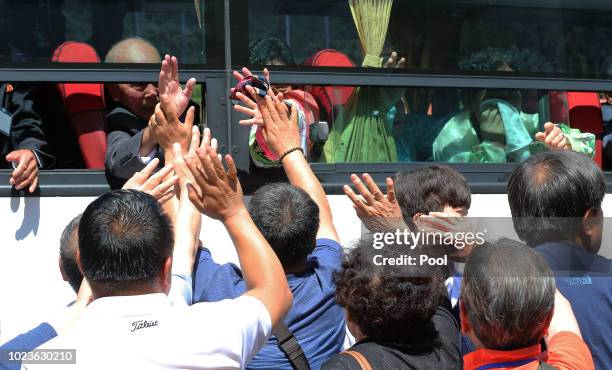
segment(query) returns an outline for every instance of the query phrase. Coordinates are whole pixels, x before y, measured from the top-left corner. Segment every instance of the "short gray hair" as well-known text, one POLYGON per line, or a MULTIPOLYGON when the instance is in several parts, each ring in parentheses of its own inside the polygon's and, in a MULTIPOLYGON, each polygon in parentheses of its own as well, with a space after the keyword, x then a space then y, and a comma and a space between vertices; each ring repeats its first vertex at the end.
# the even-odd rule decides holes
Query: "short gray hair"
POLYGON ((475 249, 468 260, 462 284, 461 299, 475 334, 486 348, 500 350, 511 350, 536 345, 543 336, 547 317, 554 307, 555 285, 554 275, 545 260, 532 249, 521 243, 508 239, 501 239, 496 242, 475 249))

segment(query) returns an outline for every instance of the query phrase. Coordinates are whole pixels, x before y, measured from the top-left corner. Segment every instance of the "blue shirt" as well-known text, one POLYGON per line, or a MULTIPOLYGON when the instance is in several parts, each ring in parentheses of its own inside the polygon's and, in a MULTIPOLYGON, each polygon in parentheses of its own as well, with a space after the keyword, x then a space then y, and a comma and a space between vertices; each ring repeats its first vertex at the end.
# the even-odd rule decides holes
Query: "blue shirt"
POLYGON ((580 328, 582 336, 591 351, 597 369, 612 369, 612 274, 612 260, 596 254, 591 253, 568 241, 545 243, 535 248, 542 255, 549 264, 555 275, 558 289, 570 302, 580 328))
MULTIPOLYGON (((308 256, 306 272, 298 275, 292 274, 286 275, 289 286, 293 294, 293 305, 284 321, 303 349, 312 369, 319 369, 326 360, 341 351, 345 335, 345 323, 343 309, 335 302, 335 287, 333 283, 333 274, 340 269, 343 251, 338 243, 329 239, 317 239, 315 250, 308 256)), ((208 249, 199 250, 198 262, 194 272, 194 288, 193 295, 194 303, 203 301, 212 302, 237 297, 246 292, 246 286, 239 268, 231 263, 221 265, 214 262, 208 249)), ((272 335, 266 344, 246 367, 252 369, 283 369, 292 370, 287 358, 278 348, 276 337, 272 335)))
POLYGON ((21 368, 21 361, 10 363, 8 356, 8 351, 24 352, 28 352, 38 347, 56 337, 57 333, 52 326, 47 323, 43 323, 26 333, 19 335, 0 347, 0 369, 7 369, 12 370, 21 368))

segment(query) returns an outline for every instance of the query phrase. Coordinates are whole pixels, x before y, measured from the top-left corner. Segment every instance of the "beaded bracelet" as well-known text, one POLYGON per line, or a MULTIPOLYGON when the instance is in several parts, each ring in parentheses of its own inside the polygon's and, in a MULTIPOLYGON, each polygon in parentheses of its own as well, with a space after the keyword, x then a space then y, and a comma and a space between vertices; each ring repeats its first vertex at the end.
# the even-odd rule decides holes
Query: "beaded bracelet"
POLYGON ((302 152, 303 155, 305 153, 301 147, 295 147, 290 149, 289 149, 283 153, 280 157, 278 161, 280 163, 282 163, 282 161, 286 156, 295 151, 299 151, 298 150, 302 152))

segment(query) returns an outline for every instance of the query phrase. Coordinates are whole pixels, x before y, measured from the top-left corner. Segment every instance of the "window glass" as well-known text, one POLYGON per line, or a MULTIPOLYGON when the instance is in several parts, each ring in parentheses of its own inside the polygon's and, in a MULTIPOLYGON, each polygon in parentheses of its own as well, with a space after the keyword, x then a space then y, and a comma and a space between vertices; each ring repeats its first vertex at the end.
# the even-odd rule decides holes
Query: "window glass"
MULTIPOLYGON (((3 107, 8 114, 13 116, 10 145, 4 133, 0 132, 0 142, 6 152, 23 148, 32 148, 30 140, 41 142, 40 150, 53 158, 45 164, 45 169, 76 169, 85 168, 104 169, 105 147, 122 147, 128 154, 131 147, 125 144, 128 139, 135 136, 147 126, 148 120, 158 101, 156 83, 133 83, 125 82, 120 84, 40 83, 0 83, 3 107), (109 140, 111 132, 115 132, 116 138, 114 144, 109 140)), ((190 105, 195 106, 195 124, 206 124, 205 104, 206 94, 205 85, 197 84, 194 88, 190 105)))
MULTIPOLYGON (((335 86, 272 86, 284 92, 285 99, 298 106, 300 125, 310 128, 310 132, 303 130, 310 161, 318 163, 382 163, 415 162, 472 163, 518 163, 538 152, 550 150, 572 150, 586 154, 607 167, 612 161, 606 158, 606 138, 602 149, 600 139, 608 134, 611 117, 610 95, 591 92, 574 92, 535 90, 375 87, 335 86), (326 121, 330 135, 322 139, 320 121, 326 121)), ((253 163, 260 167, 273 167, 263 139, 252 132, 250 139, 250 153, 253 163)))
MULTIPOLYGON (((24 64, 39 65, 57 59, 64 61, 75 56, 57 55, 57 48, 67 41, 83 42, 91 45, 102 61, 113 45, 124 39, 131 37, 143 38, 152 44, 162 55, 166 53, 176 55, 183 64, 203 64, 213 66, 223 66, 223 1, 213 0, 186 0, 164 1, 122 0, 103 1, 99 0, 84 1, 74 0, 5 0, 0 6, 2 17, 0 21, 0 62, 6 65, 24 64)), ((122 50, 123 56, 135 58, 136 51, 122 50)), ((145 58, 137 61, 154 63, 151 58, 145 58)), ((87 62, 91 62, 91 58, 85 58, 87 62)))
POLYGON ((243 0, 232 2, 233 10, 232 55, 235 66, 250 64, 289 64, 323 66, 351 66, 339 56, 322 58, 319 52, 329 48, 338 50, 355 65, 378 66, 394 51, 406 59, 405 66, 412 71, 448 73, 479 73, 512 74, 569 77, 610 78, 612 71, 612 45, 612 3, 604 0, 576 1, 533 2, 519 0, 492 1, 476 0, 469 1, 447 0, 399 0, 377 3, 392 4, 386 18, 384 9, 355 9, 356 18, 361 19, 364 25, 358 34, 348 1, 243 0), (245 10, 248 15, 233 16, 245 10), (360 38, 367 50, 360 47, 360 38))

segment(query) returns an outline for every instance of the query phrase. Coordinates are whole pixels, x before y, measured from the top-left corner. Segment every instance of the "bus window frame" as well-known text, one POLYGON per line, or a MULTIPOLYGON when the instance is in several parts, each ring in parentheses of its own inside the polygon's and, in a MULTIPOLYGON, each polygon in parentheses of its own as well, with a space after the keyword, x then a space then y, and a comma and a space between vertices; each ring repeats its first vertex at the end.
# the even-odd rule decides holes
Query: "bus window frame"
MULTIPOLYGON (((391 70, 367 68, 343 68, 323 67, 311 68, 291 67, 271 67, 272 83, 307 85, 376 86, 415 87, 525 89, 560 91, 608 91, 612 82, 608 79, 589 79, 534 75, 505 75, 501 73, 415 73, 409 70, 391 70)), ((235 82, 232 76, 232 36, 239 28, 239 22, 232 22, 237 15, 231 12, 230 0, 214 0, 215 14, 206 11, 207 16, 219 16, 219 11, 223 9, 223 22, 214 22, 219 28, 223 23, 224 43, 213 44, 212 52, 224 54, 224 67, 201 65, 181 65, 180 75, 182 84, 192 77, 205 86, 206 122, 219 142, 220 152, 232 154, 241 170, 241 179, 246 195, 260 185, 274 178, 283 179, 282 170, 268 170, 276 176, 260 176, 249 174, 250 162, 247 142, 249 127, 239 127, 238 120, 244 117, 233 111, 228 92, 235 82)), ((100 64, 51 63, 43 65, 23 64, 0 64, 0 81, 50 83, 78 82, 89 83, 153 82, 158 80, 159 66, 152 64, 100 64)), ((97 196, 109 190, 103 171, 82 169, 66 170, 40 171, 40 187, 32 196, 97 196)), ((369 172, 379 184, 383 186, 385 177, 392 176, 397 172, 429 165, 434 162, 398 162, 394 163, 339 163, 331 164, 311 163, 312 167, 328 194, 342 194, 342 185, 347 183, 351 173, 369 172)), ((502 194, 506 192, 507 181, 516 164, 454 164, 444 163, 463 173, 474 193, 491 194, 502 194)), ((28 192, 15 190, 8 184, 11 170, 0 170, 0 197, 19 196, 30 196, 28 192)), ((612 190, 612 172, 605 172, 609 192, 612 190)))
MULTIPOLYGON (((343 85, 414 87, 492 88, 505 89, 535 89, 565 91, 604 91, 611 82, 604 80, 593 80, 542 78, 523 78, 495 76, 473 76, 433 75, 398 73, 389 74, 382 71, 340 71, 336 70, 314 71, 277 71, 272 69, 272 83, 327 85, 343 85)), ((229 87, 235 83, 230 70, 181 69, 180 74, 182 83, 193 76, 206 87, 205 100, 207 123, 219 141, 221 152, 233 154, 241 172, 247 195, 259 185, 271 180, 267 177, 249 176, 250 161, 247 143, 249 128, 240 126, 237 121, 244 117, 232 110, 232 103, 228 95, 229 87)), ((126 65, 130 68, 106 68, 74 69, 68 68, 16 69, 0 68, 0 81, 52 83, 65 82, 95 82, 108 83, 157 81, 158 69, 126 65)), ((98 195, 108 190, 103 171, 76 169, 42 171, 39 194, 43 196, 71 196, 98 195)), ((392 163, 339 163, 331 164, 311 163, 312 167, 329 194, 340 193, 342 185, 348 182, 349 174, 368 172, 382 185, 385 177, 392 176, 397 172, 421 167, 433 162, 396 162, 392 163)), ((473 191, 479 193, 505 193, 506 182, 516 164, 447 164, 465 175, 473 191)), ((0 197, 13 196, 20 193, 13 190, 8 184, 10 170, 0 170, 0 197)), ((612 186, 612 172, 606 172, 608 186, 612 186)))

